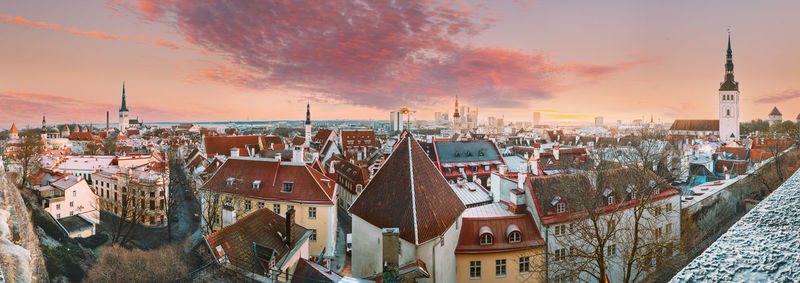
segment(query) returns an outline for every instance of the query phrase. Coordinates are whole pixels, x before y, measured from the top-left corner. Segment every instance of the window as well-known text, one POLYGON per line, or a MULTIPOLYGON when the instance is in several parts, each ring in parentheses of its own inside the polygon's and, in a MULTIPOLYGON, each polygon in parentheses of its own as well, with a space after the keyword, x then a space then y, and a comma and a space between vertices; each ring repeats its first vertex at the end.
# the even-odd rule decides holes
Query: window
POLYGON ((481 262, 479 261, 470 261, 470 279, 480 279, 481 275, 481 262))
POLYGON ((62 218, 60 216, 60 214, 59 212, 56 216, 57 220, 58 219, 62 218))
POLYGON ((633 191, 631 193, 631 199, 636 199, 636 193, 637 192, 633 191))
POLYGON ((732 115, 730 113, 730 109, 726 109, 726 115, 728 116, 732 115))
POLYGON ((72 191, 72 196, 75 197, 77 196, 77 191, 72 191))
POLYGON ((611 257, 616 255, 616 245, 614 244, 612 244, 607 246, 607 256, 611 257))
POLYGON ((311 233, 312 232, 309 238, 310 241, 312 242, 316 242, 317 240, 317 230, 315 229, 311 229, 311 233))
POLYGON ((614 196, 608 196, 608 205, 613 205, 615 202, 614 196))
POLYGON ((530 257, 526 256, 527 257, 520 257, 519 260, 519 272, 523 274, 526 273, 530 272, 530 257))
POLYGON ((309 207, 308 209, 309 219, 316 219, 316 207, 309 207))
POLYGON ((284 183, 282 192, 289 193, 291 193, 293 188, 293 183, 284 183))
POLYGON ((557 236, 563 235, 566 234, 566 226, 564 225, 556 225, 554 228, 554 235, 557 236))
POLYGON ((661 214, 661 208, 662 207, 658 206, 654 208, 653 215, 656 216, 660 216, 661 214))
POLYGON ((264 207, 264 202, 258 202, 258 207, 259 209, 263 209, 264 207))
POLYGON ((560 261, 565 259, 567 255, 567 251, 566 248, 555 249, 555 256, 554 260, 556 261, 560 261))
POLYGON ((57 204, 56 206, 56 210, 60 210, 60 204, 57 204))
POLYGON ((70 207, 74 207, 74 203, 72 200, 70 203, 70 207))
POLYGON ((655 236, 657 239, 661 238, 662 234, 662 229, 663 228, 659 227, 655 230, 655 236))
POLYGON ((154 210, 155 208, 155 200, 150 200, 149 206, 150 208, 150 210, 154 210))
POLYGON ((670 203, 668 203, 664 206, 666 206, 666 213, 670 213, 668 212, 672 211, 672 204, 670 203))
POLYGON ((498 259, 500 260, 496 260, 496 277, 505 277, 506 275, 506 259, 498 259))
POLYGON ((669 224, 666 224, 665 229, 665 233, 667 234, 668 238, 671 233, 672 228, 672 224, 671 223, 667 223, 669 224))
POLYGON ((261 181, 259 180, 257 180, 252 183, 252 189, 259 189, 260 187, 261 181))
POLYGON ((493 242, 492 235, 487 233, 480 235, 480 245, 491 245, 493 242))
POLYGON ((557 209, 556 210, 557 213, 563 213, 565 210, 565 204, 563 203, 558 203, 556 206, 557 209))
POLYGON ((477 172, 478 170, 478 166, 472 166, 471 169, 473 172, 477 172))
POLYGON ((491 166, 489 165, 485 165, 484 168, 484 170, 488 172, 489 171, 491 170, 491 166))
POLYGON ((273 204, 273 210, 276 214, 280 214, 281 213, 281 209, 280 204, 273 204))
POLYGON ((445 173, 450 174, 452 172, 452 168, 446 167, 447 168, 443 168, 445 169, 445 173))
POLYGON ((516 231, 509 234, 509 242, 514 243, 520 242, 521 240, 521 236, 520 232, 516 232, 516 231))
POLYGON ((249 211, 249 209, 250 211, 252 207, 250 206, 252 206, 251 201, 247 200, 249 201, 245 201, 245 210, 249 211))
POLYGON ((226 185, 228 186, 232 186, 234 183, 235 178, 231 177, 230 177, 226 179, 226 185))
POLYGON ((357 184, 356 186, 356 190, 357 194, 361 194, 360 193, 362 190, 363 186, 361 184, 357 184))

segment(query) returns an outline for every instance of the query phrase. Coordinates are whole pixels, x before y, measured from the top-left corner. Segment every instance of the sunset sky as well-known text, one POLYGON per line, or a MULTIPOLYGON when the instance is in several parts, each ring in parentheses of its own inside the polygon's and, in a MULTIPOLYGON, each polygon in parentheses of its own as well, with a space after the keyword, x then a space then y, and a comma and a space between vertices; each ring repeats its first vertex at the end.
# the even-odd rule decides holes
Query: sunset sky
POLYGON ((307 100, 312 105, 312 119, 388 119, 388 112, 405 106, 417 110, 416 119, 432 120, 434 111, 451 111, 456 93, 462 104, 480 107, 482 121, 488 116, 504 116, 506 120, 531 120, 532 111, 542 111, 544 121, 587 121, 603 115, 607 122, 651 117, 667 122, 677 118, 715 119, 717 115, 717 90, 723 77, 727 30, 731 29, 736 80, 740 81, 742 121, 764 118, 774 105, 791 121, 800 113, 800 38, 795 33, 800 26, 799 1, 452 1, 408 0, 391 2, 366 0, 352 1, 49 1, 0 1, 0 128, 39 123, 43 112, 51 123, 102 123, 108 110, 115 122, 124 80, 131 116, 147 121, 303 120, 307 100))

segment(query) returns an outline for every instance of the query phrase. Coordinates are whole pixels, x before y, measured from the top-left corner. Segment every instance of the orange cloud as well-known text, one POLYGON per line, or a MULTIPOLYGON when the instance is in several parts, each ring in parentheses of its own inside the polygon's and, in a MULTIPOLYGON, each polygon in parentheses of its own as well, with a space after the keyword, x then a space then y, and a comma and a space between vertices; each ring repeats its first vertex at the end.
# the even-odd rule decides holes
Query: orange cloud
POLYGON ((73 28, 65 28, 59 25, 43 22, 38 22, 32 21, 20 16, 0 15, 0 23, 8 23, 30 28, 35 28, 48 30, 52 31, 69 33, 75 35, 108 40, 110 39, 140 42, 168 48, 175 50, 181 49, 192 50, 196 50, 195 48, 187 46, 183 46, 165 41, 160 39, 156 39, 143 37, 136 37, 122 36, 96 31, 84 31, 73 28))

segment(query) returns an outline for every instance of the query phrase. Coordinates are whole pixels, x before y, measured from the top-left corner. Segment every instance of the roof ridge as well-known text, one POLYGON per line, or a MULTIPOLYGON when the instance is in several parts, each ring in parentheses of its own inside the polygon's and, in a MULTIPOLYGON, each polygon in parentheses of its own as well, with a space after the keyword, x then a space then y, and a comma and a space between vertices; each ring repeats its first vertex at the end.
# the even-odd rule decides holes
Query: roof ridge
POLYGON ((415 242, 416 245, 419 245, 419 235, 417 219, 416 200, 415 194, 414 179, 413 158, 412 153, 411 142, 408 136, 405 137, 408 145, 409 163, 410 183, 412 210, 413 222, 414 226, 415 242))

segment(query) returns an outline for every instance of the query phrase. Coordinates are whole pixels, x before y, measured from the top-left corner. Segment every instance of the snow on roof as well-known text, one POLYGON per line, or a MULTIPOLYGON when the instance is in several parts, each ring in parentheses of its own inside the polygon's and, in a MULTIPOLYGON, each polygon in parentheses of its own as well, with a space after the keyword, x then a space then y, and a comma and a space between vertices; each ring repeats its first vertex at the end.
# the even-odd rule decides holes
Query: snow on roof
POLYGON ((473 205, 477 205, 483 203, 491 202, 492 200, 490 193, 482 186, 474 182, 466 182, 460 188, 458 184, 452 184, 450 185, 453 190, 465 206, 469 207, 473 205))
POLYGON ((796 228, 800 225, 800 173, 799 169, 782 185, 737 222, 715 242, 674 277, 670 282, 694 282, 699 281, 722 282, 779 282, 795 280, 800 277, 800 230, 796 228))
POLYGON ((57 169, 64 171, 71 170, 97 170, 101 168, 108 167, 111 163, 115 156, 67 156, 64 161, 57 166, 57 169))
POLYGON ((500 202, 496 202, 491 204, 471 208, 467 208, 462 215, 462 217, 467 218, 486 218, 499 217, 514 216, 515 214, 508 210, 508 206, 500 202))
POLYGON ((691 188, 690 189, 694 195, 688 196, 681 196, 682 203, 682 207, 688 207, 700 202, 704 199, 708 197, 716 194, 724 189, 728 186, 734 183, 747 176, 748 175, 741 175, 734 178, 729 179, 725 180, 721 180, 704 183, 691 188))

